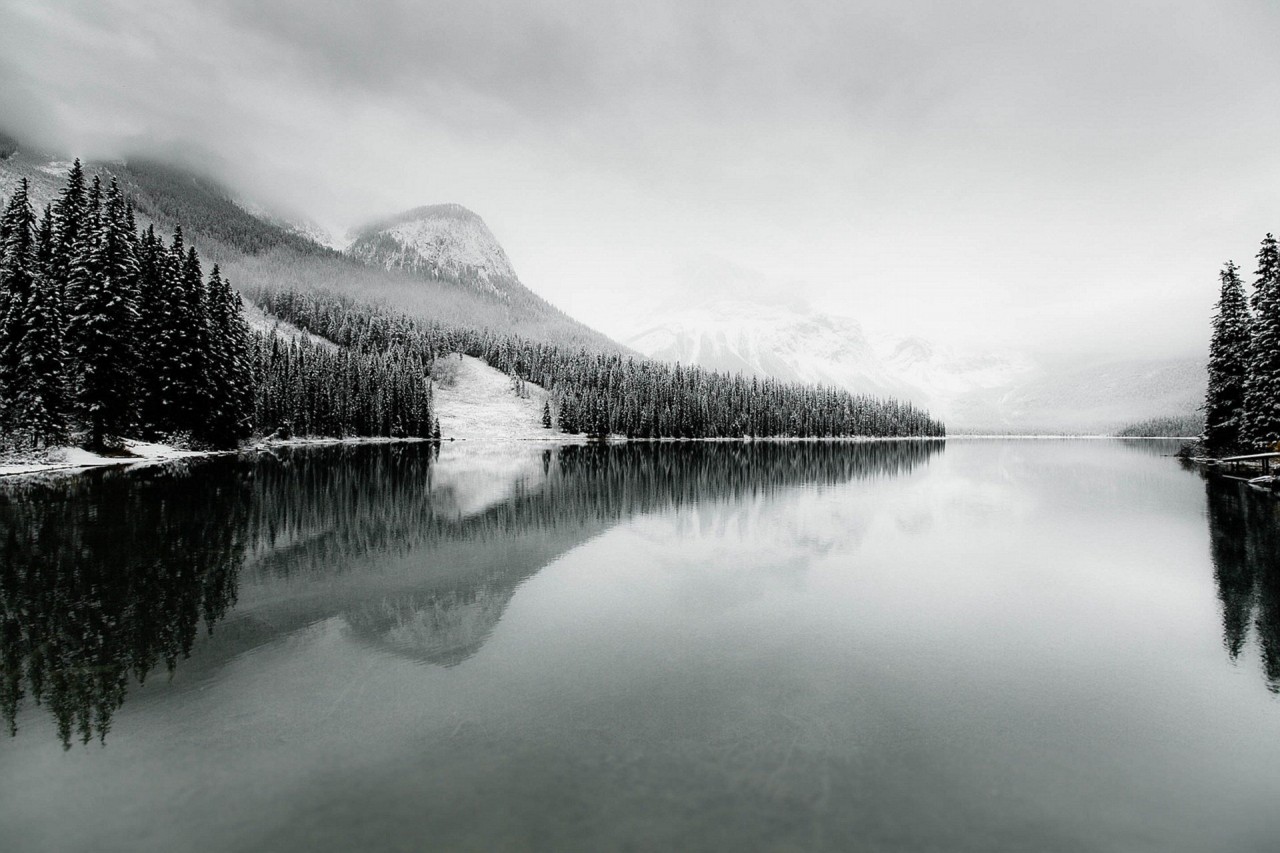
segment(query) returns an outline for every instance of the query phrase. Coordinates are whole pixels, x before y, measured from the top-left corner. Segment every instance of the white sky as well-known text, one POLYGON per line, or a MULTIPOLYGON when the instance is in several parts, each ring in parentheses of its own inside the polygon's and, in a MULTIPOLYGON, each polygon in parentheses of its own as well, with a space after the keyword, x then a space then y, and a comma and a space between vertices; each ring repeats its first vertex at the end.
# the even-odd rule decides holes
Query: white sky
POLYGON ((1203 353, 1219 264, 1232 256, 1248 271, 1263 232, 1280 229, 1280 5, 1271 0, 1007 2, 859 2, 645 0, 641 2, 316 2, 312 0, 0 0, 0 126, 21 137, 91 157, 152 150, 196 160, 233 186, 338 228, 419 204, 456 200, 481 214, 497 234, 527 285, 579 318, 618 335, 643 308, 681 291, 674 270, 708 255, 762 273, 784 290, 879 328, 961 342, 1158 356, 1203 353))

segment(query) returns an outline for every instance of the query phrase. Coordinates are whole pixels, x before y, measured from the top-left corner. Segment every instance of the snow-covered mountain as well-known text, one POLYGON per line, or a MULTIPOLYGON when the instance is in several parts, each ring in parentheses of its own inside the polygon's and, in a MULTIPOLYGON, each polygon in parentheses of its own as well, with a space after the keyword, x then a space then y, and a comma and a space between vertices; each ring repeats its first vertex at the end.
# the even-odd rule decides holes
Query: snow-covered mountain
POLYGON ((856 319, 820 313, 795 302, 785 304, 716 298, 667 315, 624 342, 650 357, 758 376, 832 385, 867 394, 908 399, 945 418, 950 415, 958 398, 977 392, 1008 386, 1035 371, 1035 364, 1021 354, 1004 352, 973 353, 939 346, 922 339, 869 335, 856 319))
POLYGON ((479 216, 459 204, 439 204, 417 208, 357 230, 345 253, 368 264, 438 279, 452 280, 500 298, 509 298, 514 287, 519 287, 518 276, 497 239, 479 216))
POLYGON ((796 299, 771 297, 759 282, 744 278, 742 286, 733 288, 701 271, 685 290, 708 295, 698 301, 664 305, 624 343, 649 357, 781 380, 823 383, 866 394, 895 397, 916 403, 947 422, 950 428, 963 430, 1084 432, 1107 431, 1144 418, 1193 414, 1203 397, 1205 372, 1201 359, 1132 360, 1093 358, 1052 361, 1009 350, 973 350, 941 345, 921 338, 868 333, 856 319, 816 311, 796 299))

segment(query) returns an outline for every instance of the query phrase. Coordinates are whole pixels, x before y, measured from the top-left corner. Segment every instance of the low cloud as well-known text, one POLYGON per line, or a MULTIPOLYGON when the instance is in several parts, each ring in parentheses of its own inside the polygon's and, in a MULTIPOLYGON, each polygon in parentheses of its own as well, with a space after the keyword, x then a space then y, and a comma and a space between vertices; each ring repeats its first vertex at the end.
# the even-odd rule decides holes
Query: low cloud
POLYGON ((1274 229, 1280 178, 1273 142, 1280 130, 1274 85, 1280 75, 1280 10, 1258 3, 1085 2, 1070 4, 903 2, 438 2, 339 4, 234 0, 86 0, 77 4, 0 0, 0 123, 21 137, 91 157, 155 152, 201 165, 237 188, 339 227, 422 202, 459 201, 487 218, 531 287, 607 330, 674 286, 666 274, 681 257, 717 255, 805 293, 813 302, 908 332, 1054 349, 1086 347, 1160 355, 1203 351, 1217 267, 1229 255, 1247 263, 1262 232, 1274 229))

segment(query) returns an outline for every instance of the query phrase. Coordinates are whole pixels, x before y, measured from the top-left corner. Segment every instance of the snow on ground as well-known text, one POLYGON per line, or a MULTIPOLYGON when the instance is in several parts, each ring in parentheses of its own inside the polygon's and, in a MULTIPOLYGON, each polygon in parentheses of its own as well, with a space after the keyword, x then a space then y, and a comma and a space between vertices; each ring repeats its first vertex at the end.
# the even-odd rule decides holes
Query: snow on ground
POLYGON ((435 370, 434 401, 443 439, 489 440, 493 441, 536 440, 559 442, 573 439, 555 429, 542 427, 542 410, 549 393, 536 384, 524 383, 524 397, 516 395, 512 378, 474 357, 451 355, 437 362, 435 370))
POLYGON ((110 466, 137 466, 163 463, 174 460, 268 450, 286 447, 359 443, 384 443, 422 440, 369 437, 365 438, 302 438, 287 439, 264 439, 252 442, 237 450, 221 451, 186 450, 163 444, 129 440, 125 440, 124 448, 128 455, 104 456, 76 447, 53 448, 39 458, 27 461, 0 461, 0 477, 61 471, 71 471, 110 466))
POLYGON ((207 455, 203 452, 184 450, 162 444, 137 441, 125 441, 126 455, 106 457, 78 447, 66 447, 49 450, 41 459, 21 462, 0 462, 0 476, 35 473, 60 470, 160 462, 176 459, 207 455))
POLYGON ((244 316, 251 329, 266 334, 273 332, 284 340, 293 341, 305 338, 312 343, 332 351, 338 349, 338 345, 328 339, 304 330, 280 318, 267 314, 256 304, 246 299, 244 303, 244 316))
MULTIPOLYGON (((434 398, 443 438, 488 441, 538 441, 551 445, 586 440, 581 436, 570 436, 542 426, 541 415, 548 393, 538 385, 524 383, 524 397, 517 394, 511 378, 474 357, 454 355, 439 363, 434 389, 434 398)), ((215 455, 211 452, 186 450, 163 444, 125 440, 125 455, 104 456, 76 447, 55 448, 37 458, 19 461, 0 461, 0 476, 17 475, 108 466, 154 464, 177 459, 215 455)), ((534 470, 529 458, 501 453, 474 455, 456 471, 446 470, 443 475, 457 474, 460 479, 474 479, 478 470, 486 470, 489 479, 503 484, 498 490, 505 494, 506 484, 533 476, 534 470)), ((317 444, 386 442, 398 439, 360 438, 296 438, 285 440, 261 440, 240 449, 246 451, 317 444)), ((493 494, 479 494, 461 501, 466 512, 493 502, 493 494)), ((299 329, 281 324, 277 332, 286 337, 307 334, 299 329)), ((255 328, 270 328, 258 310, 255 328)), ((332 346, 330 342, 315 337, 320 342, 332 346)))

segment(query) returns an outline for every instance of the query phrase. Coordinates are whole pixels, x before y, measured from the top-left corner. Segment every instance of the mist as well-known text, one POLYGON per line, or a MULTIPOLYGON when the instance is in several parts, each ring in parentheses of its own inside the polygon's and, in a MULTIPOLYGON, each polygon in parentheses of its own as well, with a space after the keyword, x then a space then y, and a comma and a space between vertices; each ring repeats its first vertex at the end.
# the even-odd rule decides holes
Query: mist
POLYGON ((55 4, 0 1, 0 127, 27 143, 86 157, 160 156, 200 168, 256 202, 312 218, 335 232, 407 207, 452 200, 477 211, 498 235, 526 285, 578 318, 618 336, 655 305, 690 294, 680 271, 708 258, 744 269, 744 290, 777 292, 885 329, 949 341, 1063 354, 1089 352, 1138 357, 1203 355, 1219 266, 1230 257, 1250 271, 1259 238, 1280 226, 1280 166, 1277 161, 1280 8, 1264 3, 1083 2, 1074 4, 874 2, 645 3, 368 3, 346 8, 297 3, 104 1, 55 4))

